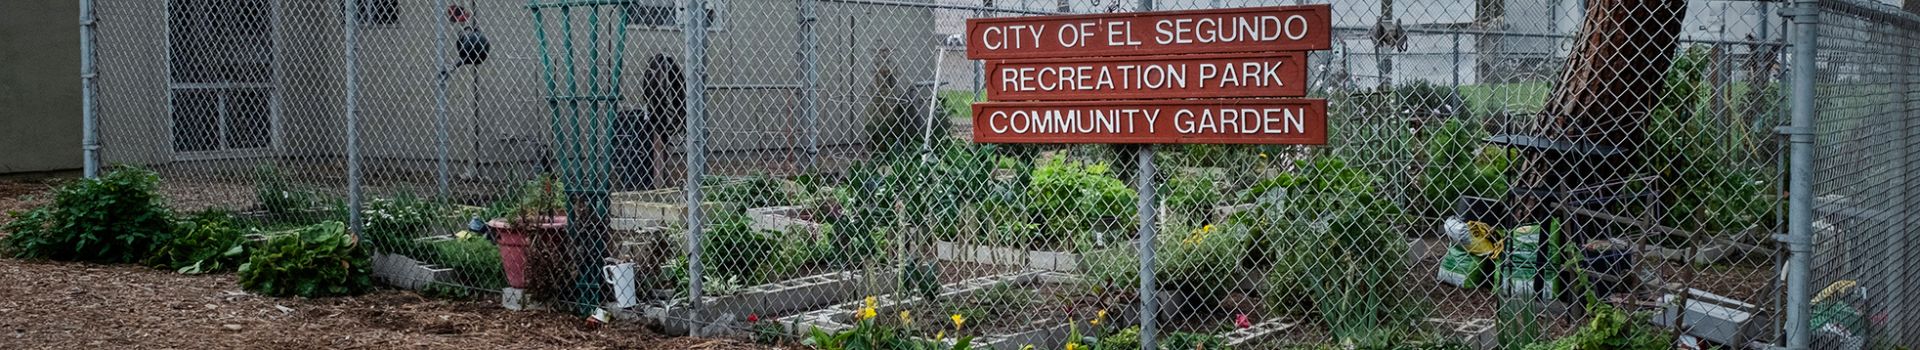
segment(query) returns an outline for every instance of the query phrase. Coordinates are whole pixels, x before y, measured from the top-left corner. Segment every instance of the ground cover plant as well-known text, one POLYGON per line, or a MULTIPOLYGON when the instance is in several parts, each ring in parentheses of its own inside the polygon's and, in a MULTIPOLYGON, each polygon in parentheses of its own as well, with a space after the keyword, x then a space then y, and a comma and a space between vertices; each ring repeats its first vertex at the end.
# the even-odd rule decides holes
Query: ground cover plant
POLYGON ((345 223, 326 222, 288 231, 267 233, 268 240, 252 252, 246 263, 239 267, 239 284, 245 289, 262 295, 282 297, 291 296, 311 297, 345 296, 362 294, 372 289, 370 252, 346 231, 345 223))

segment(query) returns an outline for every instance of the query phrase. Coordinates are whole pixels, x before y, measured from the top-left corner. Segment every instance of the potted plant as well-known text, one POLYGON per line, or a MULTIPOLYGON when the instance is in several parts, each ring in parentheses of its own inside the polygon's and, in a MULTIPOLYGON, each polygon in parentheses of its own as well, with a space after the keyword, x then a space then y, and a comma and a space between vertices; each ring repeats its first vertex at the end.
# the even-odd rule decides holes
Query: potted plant
POLYGON ((528 248, 534 237, 557 237, 566 228, 564 185, 549 173, 529 183, 518 195, 506 214, 506 218, 494 219, 488 223, 489 228, 497 233, 501 261, 509 287, 520 289, 527 288, 527 266, 528 248))

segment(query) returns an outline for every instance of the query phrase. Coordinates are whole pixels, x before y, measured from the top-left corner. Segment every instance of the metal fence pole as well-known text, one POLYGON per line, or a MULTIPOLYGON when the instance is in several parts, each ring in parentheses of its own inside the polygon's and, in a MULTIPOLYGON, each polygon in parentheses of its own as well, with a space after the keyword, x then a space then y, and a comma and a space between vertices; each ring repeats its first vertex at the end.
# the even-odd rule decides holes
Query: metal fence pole
MULTIPOLYGON (((442 20, 437 27, 435 60, 439 73, 436 83, 436 104, 435 115, 437 174, 439 201, 446 202, 451 200, 450 191, 449 168, 450 144, 448 107, 449 103, 448 89, 451 70, 448 66, 447 43, 450 23, 442 20)), ((440 10, 449 8, 448 0, 438 0, 436 5, 440 10)))
MULTIPOLYGON (((686 120, 685 126, 687 179, 685 184, 686 200, 686 223, 688 258, 688 283, 690 315, 689 334, 700 336, 698 321, 702 305, 702 250, 703 232, 701 179, 705 170, 706 162, 705 92, 706 86, 705 77, 706 65, 705 54, 707 42, 706 32, 707 16, 688 15, 682 29, 685 39, 685 67, 684 71, 686 120)), ((688 0, 685 8, 689 11, 698 11, 705 8, 705 0, 688 0)))
POLYGON ((1812 340, 1808 322, 1810 314, 1809 296, 1812 246, 1814 133, 1814 91, 1816 43, 1819 27, 1817 0, 1795 0, 1792 8, 1785 12, 1792 17, 1795 31, 1791 39, 1793 47, 1791 66, 1792 74, 1790 102, 1791 124, 1781 132, 1789 137, 1790 144, 1788 233, 1785 240, 1789 247, 1786 323, 1787 348, 1793 350, 1808 349, 1812 340))
POLYGON ((801 58, 803 77, 801 96, 801 114, 806 127, 807 142, 805 159, 806 169, 809 173, 817 167, 819 152, 819 115, 820 111, 819 98, 820 75, 819 70, 819 36, 816 25, 818 18, 816 12, 818 0, 799 0, 799 21, 801 40, 801 58))
MULTIPOLYGON (((1140 267, 1139 271, 1140 287, 1139 298, 1141 302, 1140 317, 1140 342, 1142 350, 1157 350, 1157 318, 1158 310, 1155 251, 1157 210, 1154 153, 1154 145, 1142 145, 1135 148, 1137 169, 1136 182, 1138 195, 1137 212, 1139 224, 1138 230, 1140 267)), ((1155 7, 1154 0, 1139 0, 1138 11, 1152 11, 1155 7)))
POLYGON ((359 91, 357 49, 357 29, 359 18, 359 0, 347 0, 343 13, 344 50, 345 90, 344 94, 345 104, 348 204, 348 223, 349 231, 358 237, 363 229, 361 175, 362 171, 361 166, 358 129, 359 125, 357 108, 359 91))
POLYGON ((94 9, 94 0, 79 0, 81 55, 80 59, 82 84, 83 160, 83 173, 86 178, 93 178, 98 175, 100 162, 96 104, 96 86, 97 72, 95 60, 95 44, 96 20, 94 9))

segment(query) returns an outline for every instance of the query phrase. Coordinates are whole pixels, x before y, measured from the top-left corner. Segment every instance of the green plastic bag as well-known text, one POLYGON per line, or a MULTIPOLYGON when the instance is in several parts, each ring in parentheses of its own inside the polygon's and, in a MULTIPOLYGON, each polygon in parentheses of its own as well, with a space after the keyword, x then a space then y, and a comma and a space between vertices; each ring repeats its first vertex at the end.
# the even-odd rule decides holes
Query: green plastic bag
POLYGON ((1442 259, 1436 278, 1442 282, 1464 288, 1472 289, 1483 287, 1492 270, 1491 261, 1470 253, 1457 246, 1450 246, 1442 259))

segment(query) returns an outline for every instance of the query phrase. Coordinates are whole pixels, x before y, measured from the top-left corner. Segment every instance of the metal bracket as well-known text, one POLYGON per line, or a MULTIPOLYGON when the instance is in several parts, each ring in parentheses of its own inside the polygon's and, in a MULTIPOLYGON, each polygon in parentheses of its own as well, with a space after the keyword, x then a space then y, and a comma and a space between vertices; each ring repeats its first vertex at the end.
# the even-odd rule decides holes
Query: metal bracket
POLYGON ((1813 135, 1814 133, 1813 129, 1809 127, 1791 126, 1780 126, 1775 128, 1774 129, 1775 133, 1786 136, 1813 135))
POLYGON ((1817 15, 1819 11, 1815 6, 1788 6, 1778 11, 1778 16, 1789 18, 1793 18, 1803 16, 1817 15))

